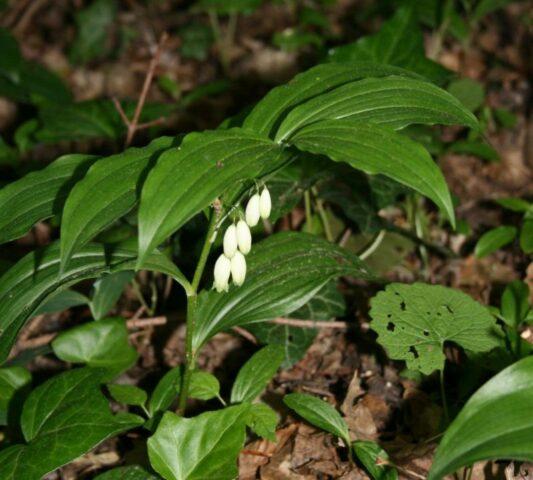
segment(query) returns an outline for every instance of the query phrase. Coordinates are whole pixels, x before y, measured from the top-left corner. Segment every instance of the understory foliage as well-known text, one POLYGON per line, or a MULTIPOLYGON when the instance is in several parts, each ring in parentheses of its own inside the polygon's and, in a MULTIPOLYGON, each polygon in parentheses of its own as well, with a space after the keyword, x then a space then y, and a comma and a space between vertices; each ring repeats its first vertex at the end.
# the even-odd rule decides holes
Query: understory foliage
MULTIPOLYGON (((0 479, 36 480, 81 456, 105 440, 134 430, 142 437, 151 469, 135 465, 116 468, 97 477, 101 480, 125 478, 179 480, 233 479, 238 475, 237 458, 249 434, 275 441, 280 414, 259 397, 279 369, 296 363, 317 333, 268 323, 279 316, 324 321, 344 314, 346 305, 336 286, 338 278, 349 277, 382 290, 371 300, 370 327, 390 359, 404 361, 410 376, 438 375, 444 387, 448 345, 459 347, 472 364, 486 364, 494 376, 458 408, 449 408, 443 387, 444 431, 429 478, 434 480, 483 459, 533 460, 533 364, 529 346, 520 336, 521 327, 532 321, 527 285, 518 281, 507 286, 499 308, 489 309, 460 291, 429 284, 389 284, 365 263, 367 252, 360 256, 334 242, 325 219, 318 230, 309 217, 304 231, 273 231, 272 225, 303 200, 307 209, 311 198, 319 224, 325 201, 337 206, 363 232, 378 235, 392 228, 377 212, 405 197, 418 206, 425 197, 446 229, 456 228, 453 199, 429 145, 418 137, 415 129, 440 125, 465 127, 472 143, 482 141, 483 127, 469 107, 446 88, 452 73, 424 56, 423 39, 411 8, 402 8, 374 35, 330 51, 327 59, 267 93, 252 109, 222 123, 217 129, 157 138, 144 147, 132 147, 108 157, 71 153, 4 186, 0 191, 0 242, 6 243, 22 237, 37 223, 48 219, 59 228, 59 240, 25 255, 0 276, 0 424, 8 427, 0 452, 0 479), (127 285, 143 270, 169 277, 186 299, 185 363, 166 372, 151 390, 116 382, 138 360, 138 353, 129 343, 126 319, 108 316, 127 285), (87 305, 94 319, 58 334, 44 351, 73 366, 34 387, 22 354, 9 357, 22 328, 35 316, 87 305), (215 376, 196 367, 200 351, 218 333, 245 326, 263 345, 240 369, 231 388, 222 388, 215 376), (202 231, 202 244, 183 243, 177 256, 175 245, 193 224, 202 231), (220 403, 220 408, 189 416, 188 399, 220 403), (70 288, 76 283, 96 278, 89 296, 70 288), (180 268, 180 257, 194 259, 193 269, 180 268), (111 411, 109 398, 121 407, 111 411)), ((74 104, 66 90, 53 97, 30 86, 32 64, 20 59, 10 36, 3 33, 13 63, 2 62, 1 86, 22 102, 37 102, 40 111, 27 136, 28 142, 64 139, 49 101, 61 103, 59 116, 66 122, 89 110, 105 111, 109 104, 74 104)), ((290 393, 283 402, 296 415, 339 438, 350 460, 359 462, 373 479, 397 479, 397 468, 378 444, 351 437, 346 422, 332 405, 310 394, 290 393)), ((481 238, 475 252, 480 257, 519 238, 521 249, 531 253, 531 203, 508 198, 503 206, 523 215, 522 229, 503 226, 481 238)), ((85 49, 82 36, 90 36, 90 10, 76 18, 81 30, 70 54, 73 62, 83 63, 99 53, 99 42, 85 49)), ((205 1, 198 8, 224 15, 221 4, 205 1)), ((118 137, 113 110, 104 136, 118 137)), ((146 110, 147 121, 162 109, 146 110)))

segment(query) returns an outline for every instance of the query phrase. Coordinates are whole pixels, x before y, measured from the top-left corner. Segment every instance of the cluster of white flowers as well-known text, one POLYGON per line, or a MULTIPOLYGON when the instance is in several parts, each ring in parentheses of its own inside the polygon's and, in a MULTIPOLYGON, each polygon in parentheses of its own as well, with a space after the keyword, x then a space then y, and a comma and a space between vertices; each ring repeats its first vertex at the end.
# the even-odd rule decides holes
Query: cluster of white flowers
POLYGON ((229 287, 230 275, 236 287, 242 285, 246 276, 246 262, 245 257, 251 250, 252 239, 250 228, 256 226, 261 218, 266 219, 270 216, 271 210, 271 198, 268 190, 265 186, 260 194, 256 193, 249 200, 245 210, 245 220, 241 219, 236 223, 232 224, 226 229, 223 240, 223 252, 216 261, 214 269, 214 287, 218 292, 227 291, 229 287))

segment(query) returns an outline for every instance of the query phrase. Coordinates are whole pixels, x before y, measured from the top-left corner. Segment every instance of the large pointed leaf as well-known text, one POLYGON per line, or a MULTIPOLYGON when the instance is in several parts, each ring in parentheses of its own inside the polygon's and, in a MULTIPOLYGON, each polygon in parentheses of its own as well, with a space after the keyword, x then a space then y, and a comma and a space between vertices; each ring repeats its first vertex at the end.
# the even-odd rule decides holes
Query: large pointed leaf
POLYGON ((292 142, 300 149, 317 154, 323 154, 336 161, 342 161, 369 174, 381 174, 413 189, 433 200, 443 211, 454 225, 455 220, 452 201, 443 175, 427 151, 419 144, 387 127, 359 123, 353 120, 321 121, 303 128, 292 138, 292 142))
POLYGON ((282 122, 276 134, 276 141, 280 142, 289 139, 298 129, 320 120, 353 119, 359 122, 386 125, 395 129, 400 129, 411 124, 439 124, 450 125, 457 124, 477 128, 477 119, 457 99, 447 92, 426 81, 398 76, 390 76, 385 78, 369 78, 346 84, 314 98, 294 108, 282 122))
POLYGON ((94 480, 160 480, 159 478, 151 474, 146 470, 140 466, 136 465, 127 465, 129 466, 117 467, 102 474, 97 476, 94 480))
POLYGON ((208 206, 228 188, 235 188, 239 183, 259 175, 270 161, 274 170, 284 153, 280 147, 269 140, 241 129, 231 129, 189 134, 183 141, 181 146, 170 150, 161 156, 156 167, 150 172, 142 192, 139 216, 139 266, 154 248, 191 218, 208 206))
POLYGON ((153 468, 166 480, 230 480, 238 476, 237 459, 240 450, 244 444, 246 424, 248 416, 249 405, 243 404, 216 411, 204 413, 194 418, 184 418, 170 412, 165 413, 155 433, 148 441, 148 453, 153 468))
POLYGON ((378 342, 385 348, 392 359, 405 360, 408 368, 418 370, 425 374, 444 369, 445 356, 443 350, 445 342, 453 342, 469 351, 476 352, 488 351, 498 346, 500 342, 497 333, 497 327, 494 319, 486 308, 461 291, 436 285, 429 285, 418 283, 408 285, 393 283, 372 299, 370 314, 372 318, 371 328, 378 333, 378 342))
MULTIPOLYGON (((5 360, 19 331, 40 304, 57 290, 86 279, 98 277, 102 274, 120 270, 131 270, 135 265, 136 253, 129 250, 117 249, 108 252, 103 245, 88 245, 73 256, 68 268, 61 273, 60 266, 59 243, 54 244, 26 255, 0 278, 0 364, 5 360)), ((187 286, 188 282, 174 264, 161 254, 154 252, 145 263, 145 269, 163 272, 172 276, 178 283, 187 286)))
POLYGON ((417 75, 396 67, 363 62, 349 62, 351 63, 320 65, 316 66, 296 76, 287 84, 274 88, 257 104, 245 120, 243 126, 251 130, 273 138, 281 122, 294 107, 344 84, 368 77, 383 77, 389 75, 400 75, 417 77, 417 75))
POLYGON ((244 284, 240 287, 231 287, 228 293, 218 293, 213 290, 200 293, 197 314, 197 325, 193 341, 196 349, 216 333, 234 326, 264 321, 289 314, 303 305, 332 278, 347 275, 368 279, 373 278, 363 262, 356 256, 318 237, 308 234, 292 232, 284 232, 273 235, 255 246, 247 257, 248 271, 244 284))
POLYGON ((124 413, 112 414, 107 401, 100 390, 101 372, 91 369, 78 369, 65 372, 54 377, 38 387, 30 394, 24 405, 21 418, 21 427, 27 444, 14 446, 0 453, 0 478, 18 480, 34 480, 39 478, 80 456, 107 438, 142 424, 143 419, 135 415, 124 413))
POLYGON ((415 15, 412 6, 405 6, 398 9, 393 17, 384 23, 376 34, 364 37, 352 43, 331 49, 328 53, 329 60, 334 62, 365 61, 393 65, 411 70, 438 83, 450 76, 451 72, 446 69, 438 63, 426 58, 424 48, 424 40, 415 15))
POLYGON ((457 417, 448 428, 437 450, 429 475, 428 480, 438 480, 463 466, 471 465, 478 461, 492 459, 512 459, 522 461, 533 461, 533 357, 528 357, 508 367, 485 384, 471 397, 457 417))
POLYGON ((62 208, 66 198, 74 184, 82 177, 97 158, 96 156, 79 154, 73 154, 60 157, 42 170, 30 173, 18 180, 9 184, 0 190, 0 244, 17 238, 23 235, 37 222, 61 213, 62 208))
POLYGON ((103 230, 124 215, 134 207, 140 194, 140 190, 148 172, 161 152, 173 146, 175 139, 168 137, 163 137, 153 141, 145 148, 131 148, 120 154, 101 159, 92 166, 83 179, 75 185, 66 201, 62 217, 61 238, 61 252, 63 268, 67 265, 74 252, 78 250, 103 230))

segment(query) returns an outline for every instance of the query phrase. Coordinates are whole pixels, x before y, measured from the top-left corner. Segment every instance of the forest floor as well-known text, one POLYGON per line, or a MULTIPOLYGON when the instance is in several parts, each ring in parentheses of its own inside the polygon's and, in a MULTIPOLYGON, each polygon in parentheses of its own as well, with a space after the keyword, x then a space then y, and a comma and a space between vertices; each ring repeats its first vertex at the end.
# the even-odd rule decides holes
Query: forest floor
MULTIPOLYGON (((252 440, 240 454, 240 479, 289 480, 335 479, 352 480, 368 478, 364 471, 340 455, 333 437, 293 418, 281 403, 284 394, 295 391, 317 394, 337 407, 347 420, 353 438, 379 440, 394 461, 402 478, 425 479, 439 436, 443 413, 438 398, 438 377, 431 376, 421 382, 401 376, 402 365, 387 360, 368 325, 368 291, 344 280, 341 286, 349 296, 347 314, 333 325, 324 327, 303 358, 290 368, 279 372, 263 396, 283 414, 276 441, 252 440)), ((261 98, 270 88, 315 63, 310 51, 286 52, 270 45, 272 34, 294 25, 295 20, 286 4, 266 4, 248 16, 240 16, 226 69, 222 68, 216 47, 210 48, 204 61, 181 58, 179 29, 199 16, 170 1, 155 2, 150 8, 135 0, 125 1, 118 13, 118 25, 140 32, 113 57, 74 68, 64 55, 74 35, 70 4, 81 2, 35 0, 35 10, 29 15, 22 0, 9 9, 0 21, 17 35, 25 58, 38 60, 65 79, 77 100, 104 98, 138 99, 147 69, 162 31, 169 33, 155 74, 168 76, 180 85, 182 95, 212 81, 228 79, 230 88, 181 109, 166 120, 161 132, 168 134, 216 127, 222 120, 261 98)), ((490 201, 496 197, 533 197, 533 139, 532 102, 531 26, 522 21, 527 12, 527 1, 485 18, 466 48, 458 40, 446 39, 436 59, 459 75, 479 81, 485 86, 487 106, 512 110, 517 119, 514 127, 488 133, 486 141, 500 154, 500 162, 489 162, 463 154, 446 154, 439 159, 452 193, 459 198, 458 218, 466 221, 474 232, 518 220, 490 201)), ((533 293, 533 262, 517 248, 506 248, 480 260, 474 256, 471 236, 450 233, 432 222, 429 239, 452 250, 454 257, 444 257, 431 253, 425 266, 414 244, 396 244, 392 236, 368 262, 391 280, 406 282, 420 280, 458 288, 485 304, 497 303, 503 285, 514 279, 525 279, 533 293)), ((141 355, 137 366, 127 373, 126 383, 148 384, 164 370, 183 362, 183 315, 172 299, 152 317, 139 303, 134 292, 127 289, 114 313, 129 318, 152 318, 129 337, 141 355)), ((255 348, 253 335, 236 331, 217 335, 204 349, 199 366, 215 373, 223 385, 233 379, 238 368, 255 348)), ((139 435, 133 433, 124 438, 107 441, 91 453, 48 476, 48 480, 87 478, 135 453, 139 435)), ((15 350, 19 352, 44 344, 57 332, 90 315, 80 308, 33 319, 20 337, 15 350)), ((332 29, 342 44, 378 28, 381 18, 353 25, 354 12, 366 7, 367 1, 341 0, 327 11, 332 29)), ((113 151, 114 147, 106 143, 77 142, 33 149, 21 161, 47 163, 62 153, 76 151, 113 151)), ((533 473, 514 472, 499 463, 487 462, 475 466, 472 479, 533 478, 533 473)), ((50 230, 39 226, 13 246, 13 256, 49 241, 50 230)), ((63 363, 44 355, 35 357, 28 366, 37 379, 64 368, 63 363)), ((10 132, 22 114, 14 103, 0 98, 0 130, 10 132)), ((169 95, 155 85, 148 92, 148 101, 172 101, 169 95)), ((452 364, 461 361, 453 347, 447 353, 452 364)), ((459 389, 451 368, 448 388, 459 389)), ((145 143, 145 132, 139 132, 133 144, 145 143)), ((296 222, 303 217, 300 209, 292 213, 296 222)), ((533 329, 522 333, 533 342, 533 329)), ((451 128, 443 133, 451 138, 457 133, 451 128)), ((394 221, 406 223, 400 213, 394 221)), ((434 39, 427 35, 428 48, 434 39)), ((176 292, 166 291, 167 299, 176 292)))

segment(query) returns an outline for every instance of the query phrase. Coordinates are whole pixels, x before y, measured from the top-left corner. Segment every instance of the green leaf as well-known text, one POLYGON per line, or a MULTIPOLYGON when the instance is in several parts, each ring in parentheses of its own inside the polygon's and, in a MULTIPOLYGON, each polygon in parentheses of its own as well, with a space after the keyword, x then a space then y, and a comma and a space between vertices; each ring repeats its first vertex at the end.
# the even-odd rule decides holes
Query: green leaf
POLYGON ((455 221, 452 200, 443 175, 429 154, 421 145, 386 127, 363 124, 344 119, 342 120, 317 122, 301 129, 291 140, 297 148, 313 153, 326 155, 333 160, 347 163, 353 167, 371 175, 381 174, 415 190, 433 200, 446 215, 453 225, 455 221))
MULTIPOLYGON (((282 347, 284 352, 283 368, 289 368, 301 359, 318 334, 318 329, 306 328, 265 322, 250 325, 246 327, 261 343, 278 345, 282 347)), ((292 318, 308 320, 326 321, 344 315, 346 307, 344 298, 337 288, 337 282, 333 279, 325 285, 310 301, 288 316, 292 318)))
POLYGON ((336 409, 328 403, 318 398, 311 395, 299 393, 293 393, 285 396, 283 400, 286 405, 300 416, 313 425, 342 439, 346 446, 349 446, 351 442, 347 425, 336 409))
POLYGON ((195 3, 195 9, 207 11, 212 11, 222 15, 228 15, 234 13, 240 13, 245 14, 250 13, 257 9, 261 4, 263 0, 200 0, 195 3))
POLYGON ((80 154, 73 154, 60 157, 47 167, 39 171, 30 173, 18 180, 7 185, 0 190, 0 243, 4 243, 22 236, 36 223, 56 215, 60 215, 67 195, 77 181, 81 179, 88 169, 97 160, 96 156, 80 154))
POLYGON ((231 403, 250 402, 254 400, 257 396, 261 394, 277 371, 284 359, 284 350, 282 346, 278 345, 269 345, 256 352, 244 365, 239 371, 232 388, 231 395, 231 403))
POLYGON ((533 253, 533 219, 526 219, 522 225, 519 240, 521 249, 527 254, 533 253))
POLYGON ((525 200, 518 198, 508 197, 510 198, 502 198, 494 200, 497 203, 504 208, 516 212, 521 212, 525 213, 531 208, 533 204, 525 200))
MULTIPOLYGON (((116 248, 111 249, 101 245, 88 245, 73 256, 68 268, 61 273, 59 244, 56 243, 30 253, 21 259, 0 278, 0 364, 6 359, 19 331, 28 319, 32 317, 36 309, 56 291, 86 279, 97 278, 103 274, 121 270, 130 270, 134 267, 137 256, 135 251, 116 248)), ((145 263, 145 269, 161 272, 171 276, 179 283, 186 285, 187 281, 175 265, 162 254, 154 252, 145 263)))
POLYGON ((139 266, 143 263, 147 255, 164 240, 197 214, 207 207, 228 188, 235 188, 245 181, 258 177, 270 161, 273 170, 286 155, 280 147, 267 139, 240 129, 194 132, 186 136, 180 146, 164 153, 148 176, 142 191, 139 214, 139 266))
POLYGON ((307 101, 292 109, 280 126, 274 139, 278 142, 289 140, 301 128, 322 120, 352 120, 362 123, 380 124, 395 129, 400 129, 412 124, 424 124, 465 125, 474 129, 478 128, 477 119, 457 99, 447 92, 426 81, 398 76, 391 76, 383 78, 369 78, 345 84, 307 101))
POLYGON ((389 459, 387 452, 376 443, 371 441, 357 441, 352 443, 352 448, 358 460, 360 461, 371 476, 373 480, 398 480, 398 473, 395 468, 385 464, 378 464, 378 462, 382 463, 388 461, 389 459))
POLYGON ((238 454, 244 443, 246 423, 248 419, 248 405, 243 404, 211 412, 207 412, 193 418, 184 418, 170 412, 166 412, 161 421, 155 434, 148 439, 148 451, 151 464, 155 471, 166 480, 204 480, 208 479, 231 480, 238 475, 237 460, 238 454))
POLYGON ((370 314, 372 320, 371 327, 378 335, 378 341, 386 350, 390 358, 407 361, 407 368, 427 374, 444 368, 445 358, 443 347, 445 342, 453 342, 467 350, 474 352, 488 351, 499 345, 495 320, 486 308, 461 291, 436 285, 429 285, 418 283, 411 285, 392 283, 372 299, 370 314))
POLYGON ((136 350, 129 345, 127 328, 123 318, 111 318, 98 321, 93 321, 70 329, 59 334, 52 342, 52 347, 57 357, 66 362, 83 363, 91 367, 107 369, 109 378, 113 378, 130 367, 136 362, 138 355, 136 350))
POLYGON ((146 392, 140 388, 133 385, 111 384, 107 384, 108 391, 114 400, 118 402, 123 404, 128 405, 138 406, 144 408, 148 397, 146 392))
POLYGON ((486 383, 472 396, 446 431, 437 451, 427 480, 437 480, 463 466, 471 465, 475 462, 483 460, 496 459, 527 461, 533 460, 533 417, 531 413, 533 406, 533 357, 530 356, 517 362, 502 371, 486 383))
POLYGON ((494 252, 512 242, 516 238, 518 231, 516 227, 512 226, 507 226, 503 225, 492 229, 483 234, 479 239, 475 247, 474 253, 477 258, 482 258, 494 252))
POLYGON ((176 139, 169 137, 162 137, 151 142, 146 148, 131 148, 120 154, 101 159, 92 166, 83 179, 75 185, 65 203, 62 220, 61 235, 61 245, 62 263, 65 267, 73 254, 102 231, 131 210, 137 202, 146 175, 162 151, 171 147, 176 139))
POLYGON ((177 396, 179 392, 181 384, 181 367, 179 366, 170 370, 160 379, 150 398, 148 405, 148 410, 151 416, 158 412, 168 409, 177 396))
POLYGON ((96 321, 102 318, 113 308, 123 292, 124 288, 134 277, 134 272, 130 271, 123 271, 105 275, 93 284, 93 294, 89 305, 93 316, 96 321))
POLYGON ((22 61, 21 53, 17 41, 9 31, 4 28, 0 28, 0 50, 2 51, 2 55, 0 58, 0 74, 10 77, 16 77, 20 65, 22 61))
POLYGON ((220 385, 218 379, 213 375, 207 372, 201 371, 194 371, 191 376, 189 388, 189 396, 201 400, 207 401, 218 396, 220 391, 220 385))
POLYGON ((117 10, 117 3, 113 0, 94 0, 91 4, 76 14, 75 19, 78 30, 77 35, 72 45, 69 56, 72 63, 83 64, 98 57, 102 57, 107 51, 106 46, 106 42, 109 32, 109 28, 114 20, 117 10))
POLYGON ((213 30, 203 23, 195 22, 187 22, 179 31, 181 42, 179 50, 183 58, 204 61, 208 58, 209 50, 213 42, 213 30))
POLYGON ((158 480, 158 478, 148 472, 143 468, 137 465, 130 466, 126 466, 114 468, 102 474, 97 476, 94 480, 158 480))
POLYGON ((34 313, 35 316, 47 313, 52 313, 61 312, 70 308, 83 305, 88 305, 90 300, 84 295, 76 291, 68 289, 58 291, 50 296, 34 313))
POLYGON ((344 275, 348 275, 370 280, 374 278, 359 258, 337 246, 313 235, 293 232, 283 232, 274 235, 255 245, 247 258, 248 269, 246 281, 241 287, 231 287, 228 293, 218 293, 214 290, 201 292, 198 299, 197 322, 193 340, 194 347, 197 351, 210 337, 219 332, 235 326, 264 321, 289 314, 308 302, 329 280, 344 275))
POLYGON ((474 112, 482 106, 485 100, 485 91, 482 84, 474 80, 467 78, 461 78, 463 79, 453 80, 448 87, 448 92, 458 99, 463 105, 471 111, 474 112))
POLYGON ((529 288, 527 284, 519 280, 515 280, 507 285, 502 295, 501 302, 501 312, 503 319, 507 325, 516 328, 526 319, 530 309, 529 304, 529 288))
POLYGON ((362 62, 358 63, 353 63, 319 65, 297 75, 287 84, 274 88, 258 103, 246 118, 243 126, 252 131, 274 138, 280 124, 291 110, 295 107, 315 98, 340 86, 368 77, 383 77, 389 75, 403 75, 418 78, 417 75, 397 67, 362 62))
POLYGON ((492 162, 499 162, 500 157, 497 151, 489 145, 483 141, 475 140, 466 140, 462 141, 461 140, 451 143, 449 151, 456 153, 476 156, 485 160, 492 162))
POLYGON ((403 7, 396 10, 395 15, 384 23, 376 34, 364 37, 353 43, 334 48, 329 51, 328 59, 333 62, 364 61, 393 65, 410 70, 441 84, 451 73, 439 64, 425 57, 424 40, 412 8, 408 7, 403 7))
POLYGON ((0 453, 0 478, 8 480, 34 480, 39 478, 82 455, 107 438, 142 424, 142 419, 135 415, 124 413, 112 415, 107 401, 100 390, 101 374, 98 370, 84 368, 65 372, 52 378, 32 391, 24 404, 21 420, 21 428, 27 443, 23 445, 16 445, 0 453))
POLYGON ((8 419, 10 416, 10 411, 13 406, 11 402, 18 399, 16 394, 22 389, 30 384, 32 377, 30 372, 22 367, 15 366, 11 367, 0 368, 0 426, 7 425, 8 419))
POLYGON ((474 21, 478 21, 488 14, 499 9, 503 8, 512 2, 512 0, 481 0, 476 6, 472 18, 474 21))
POLYGON ((268 440, 275 442, 277 441, 276 430, 279 419, 277 413, 267 405, 263 403, 256 403, 250 405, 248 424, 249 428, 255 432, 259 436, 268 440))

